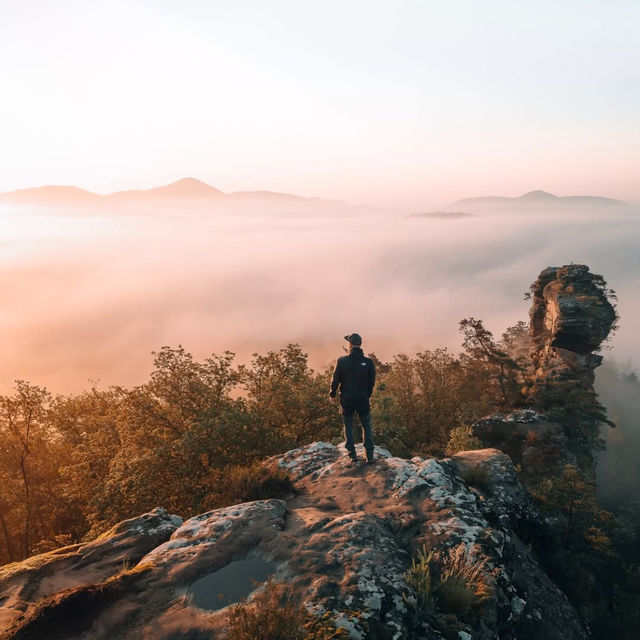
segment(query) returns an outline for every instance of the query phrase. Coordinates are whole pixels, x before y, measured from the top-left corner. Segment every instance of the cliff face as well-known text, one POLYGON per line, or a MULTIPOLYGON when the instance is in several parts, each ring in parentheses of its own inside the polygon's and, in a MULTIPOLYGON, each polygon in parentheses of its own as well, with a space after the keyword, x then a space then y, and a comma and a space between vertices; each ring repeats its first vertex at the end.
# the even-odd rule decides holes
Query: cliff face
POLYGON ((561 267, 551 267, 543 270, 531 287, 532 305, 530 312, 530 333, 532 341, 531 355, 534 367, 533 385, 528 394, 529 403, 534 407, 543 406, 548 402, 545 396, 548 387, 555 382, 565 381, 588 390, 593 390, 594 370, 602 362, 602 356, 594 353, 608 336, 616 320, 616 313, 608 298, 602 278, 591 273, 586 265, 568 265, 561 267))
POLYGON ((256 591, 252 579, 263 580, 270 574, 292 585, 310 610, 318 614, 328 612, 354 638, 432 639, 447 638, 578 640, 589 637, 572 606, 542 570, 516 532, 520 524, 535 524, 540 519, 529 497, 519 483, 509 457, 494 449, 464 452, 443 460, 396 458, 377 448, 378 464, 352 467, 343 449, 321 442, 288 452, 275 460, 295 478, 303 492, 286 500, 263 500, 212 511, 183 522, 160 509, 122 523, 92 543, 70 547, 0 568, 0 616, 6 630, 1 639, 140 639, 166 640, 223 638, 230 604, 256 591), (481 617, 457 618, 440 611, 420 611, 417 594, 404 577, 412 556, 423 545, 432 550, 453 548, 462 543, 487 557, 494 574, 495 593, 483 606, 481 617))

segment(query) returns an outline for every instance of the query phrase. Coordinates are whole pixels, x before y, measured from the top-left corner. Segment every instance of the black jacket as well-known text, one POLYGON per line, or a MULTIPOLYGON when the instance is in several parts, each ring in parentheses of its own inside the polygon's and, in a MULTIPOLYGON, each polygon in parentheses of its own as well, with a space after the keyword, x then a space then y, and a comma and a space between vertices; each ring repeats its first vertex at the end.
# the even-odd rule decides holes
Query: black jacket
POLYGON ((367 403, 375 385, 375 367, 372 359, 365 357, 361 347, 352 347, 349 354, 338 359, 332 378, 330 396, 335 398, 336 392, 340 387, 340 395, 342 403, 355 404, 367 403))

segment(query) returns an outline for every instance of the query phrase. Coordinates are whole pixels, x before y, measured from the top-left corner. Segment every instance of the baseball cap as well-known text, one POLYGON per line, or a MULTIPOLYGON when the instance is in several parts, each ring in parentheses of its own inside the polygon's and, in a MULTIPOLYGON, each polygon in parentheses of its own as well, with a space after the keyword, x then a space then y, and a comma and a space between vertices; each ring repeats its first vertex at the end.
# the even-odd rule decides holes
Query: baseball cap
POLYGON ((344 336, 344 339, 348 341, 351 345, 358 346, 362 345, 362 339, 360 335, 356 333, 354 333, 344 336))

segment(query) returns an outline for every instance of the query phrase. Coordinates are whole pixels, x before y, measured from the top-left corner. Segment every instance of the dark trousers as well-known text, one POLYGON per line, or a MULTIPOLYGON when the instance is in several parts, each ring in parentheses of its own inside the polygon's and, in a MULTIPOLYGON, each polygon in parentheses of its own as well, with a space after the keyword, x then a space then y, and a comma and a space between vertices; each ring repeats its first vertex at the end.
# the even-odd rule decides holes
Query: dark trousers
POLYGON ((345 446, 351 458, 355 459, 356 455, 353 431, 354 414, 357 411, 362 427, 364 444, 367 460, 373 460, 374 450, 373 438, 371 422, 371 415, 369 407, 358 408, 353 406, 346 405, 342 405, 342 418, 344 426, 345 446))

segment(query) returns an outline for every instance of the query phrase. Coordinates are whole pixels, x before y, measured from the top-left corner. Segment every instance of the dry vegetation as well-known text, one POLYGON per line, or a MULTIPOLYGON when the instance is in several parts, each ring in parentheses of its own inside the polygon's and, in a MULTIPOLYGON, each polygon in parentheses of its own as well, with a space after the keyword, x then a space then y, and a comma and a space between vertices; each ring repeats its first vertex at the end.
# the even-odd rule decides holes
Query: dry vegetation
POLYGON ((228 629, 226 640, 294 640, 333 640, 346 639, 350 636, 347 631, 341 628, 336 628, 329 615, 317 617, 308 612, 298 601, 290 586, 269 581, 257 592, 250 602, 243 603, 232 607, 228 619, 228 629))
POLYGON ((422 608, 431 608, 435 605, 441 612, 458 615, 462 618, 478 612, 482 604, 493 595, 495 572, 488 566, 489 558, 480 552, 477 546, 469 547, 463 543, 449 549, 434 551, 423 546, 417 553, 410 568, 405 574, 405 579, 417 594, 418 602, 422 608))

